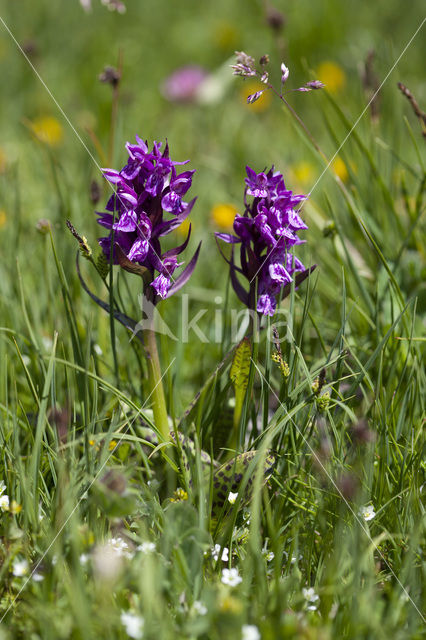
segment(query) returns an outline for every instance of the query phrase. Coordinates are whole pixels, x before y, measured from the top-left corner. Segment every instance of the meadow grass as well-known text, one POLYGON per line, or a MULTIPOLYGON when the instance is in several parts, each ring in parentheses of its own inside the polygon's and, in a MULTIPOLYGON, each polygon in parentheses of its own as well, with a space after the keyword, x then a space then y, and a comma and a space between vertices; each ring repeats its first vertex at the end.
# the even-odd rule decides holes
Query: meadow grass
MULTIPOLYGON (((279 77, 280 47, 288 48, 287 63, 301 85, 325 58, 343 59, 346 40, 355 33, 378 39, 396 19, 398 3, 391 3, 371 28, 372 11, 331 1, 308 25, 294 8, 288 10, 285 33, 275 40, 261 7, 220 2, 221 21, 212 7, 172 6, 162 0, 117 16, 99 5, 87 17, 77 2, 61 10, 46 2, 19 18, 13 6, 1 15, 21 42, 34 36, 39 51, 33 62, 87 143, 98 165, 122 166, 124 142, 138 134, 151 140, 169 138, 176 159, 191 157, 197 201, 193 214, 192 254, 200 238, 204 246, 192 280, 176 296, 159 304, 160 313, 175 337, 157 336, 172 441, 163 442, 154 417, 142 344, 84 293, 75 268, 76 243, 65 227, 69 218, 95 251, 98 234, 88 186, 94 177, 101 186, 100 211, 107 195, 96 166, 62 121, 10 39, 3 47, 12 63, 0 59, 11 95, 20 99, 0 105, 2 122, 13 123, 0 158, 2 256, 0 263, 0 638, 121 638, 225 640, 363 638, 421 638, 424 634, 424 347, 424 144, 419 123, 395 85, 396 71, 383 88, 378 120, 367 114, 352 128, 367 102, 353 62, 341 67, 346 88, 295 96, 291 102, 319 143, 321 154, 279 100, 251 112, 239 96, 244 83, 223 66, 236 48, 254 55, 270 52, 272 73, 279 77), (260 170, 274 163, 294 191, 309 191, 347 135, 348 139, 312 192, 302 212, 309 226, 299 253, 305 265, 318 265, 312 275, 282 303, 283 314, 267 322, 258 345, 235 366, 238 341, 233 330, 233 310, 242 311, 213 238, 212 205, 226 203, 242 208, 244 165, 260 170), (172 68, 194 59, 217 71, 226 87, 218 103, 177 105, 163 100, 157 86, 172 68), (236 464, 243 477, 223 509, 214 509, 216 466, 206 463, 206 453, 219 462, 236 464), (111 148, 111 90, 95 80, 105 64, 116 64, 121 46, 124 68, 111 148), (54 113, 65 137, 56 144, 34 136, 35 117, 54 113), (205 341, 192 330, 185 341, 185 316, 196 317, 205 341), (160 35, 170 39, 161 52, 151 55, 160 35), (66 35, 63 50, 59 30, 67 25, 76 42, 66 35), (280 339, 280 352, 271 336, 274 323, 280 339), (235 463, 234 452, 255 454, 235 463), (108 49, 115 29, 113 56, 108 49), (244 492, 252 484, 251 500, 244 492)), ((80 270, 91 291, 108 303, 115 297, 124 313, 138 321, 140 279, 115 267, 103 282, 92 265, 80 256, 80 270)), ((404 14, 390 37, 380 44, 377 72, 382 79, 420 23, 404 14)), ((398 69, 415 91, 420 67, 419 44, 414 43, 398 69)), ((363 44, 350 45, 362 61, 363 44)))

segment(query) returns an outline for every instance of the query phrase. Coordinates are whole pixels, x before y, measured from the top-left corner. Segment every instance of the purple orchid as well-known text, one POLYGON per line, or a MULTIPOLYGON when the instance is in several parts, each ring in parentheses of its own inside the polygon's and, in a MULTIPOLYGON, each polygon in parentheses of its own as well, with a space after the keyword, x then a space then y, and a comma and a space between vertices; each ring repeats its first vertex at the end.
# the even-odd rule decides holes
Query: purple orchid
POLYGON ((99 243, 107 259, 127 270, 144 276, 145 289, 155 303, 159 298, 168 298, 182 287, 190 277, 195 267, 200 249, 199 245, 192 259, 179 276, 174 281, 173 274, 182 263, 177 261, 177 257, 188 245, 191 232, 191 225, 186 240, 179 246, 162 253, 161 238, 177 228, 191 212, 196 199, 186 203, 183 198, 191 186, 194 171, 187 171, 177 174, 175 166, 187 163, 172 161, 169 156, 169 148, 167 142, 163 152, 161 143, 154 142, 151 153, 146 142, 136 135, 137 144, 127 143, 126 147, 129 155, 127 163, 120 172, 109 168, 103 170, 105 178, 116 188, 106 206, 106 212, 96 212, 99 217, 97 223, 111 231, 109 235, 99 239, 99 243), (171 215, 171 219, 164 219, 164 212, 171 215))
POLYGON ((299 204, 308 196, 294 194, 286 188, 282 174, 275 172, 273 167, 267 172, 256 173, 253 169, 246 166, 247 175, 244 201, 245 209, 244 215, 237 215, 234 222, 234 234, 216 233, 216 237, 233 246, 231 259, 227 260, 230 265, 231 282, 235 291, 242 302, 253 309, 257 286, 257 310, 260 314, 273 316, 276 310, 278 296, 287 296, 294 278, 296 286, 306 278, 315 267, 306 269, 298 258, 292 252, 294 246, 305 242, 297 236, 298 231, 308 228, 298 213, 299 204), (235 244, 240 244, 240 267, 236 266, 234 260, 234 248, 235 244), (237 272, 249 280, 249 291, 245 290, 238 279, 237 272), (247 196, 254 198, 250 203, 247 196))

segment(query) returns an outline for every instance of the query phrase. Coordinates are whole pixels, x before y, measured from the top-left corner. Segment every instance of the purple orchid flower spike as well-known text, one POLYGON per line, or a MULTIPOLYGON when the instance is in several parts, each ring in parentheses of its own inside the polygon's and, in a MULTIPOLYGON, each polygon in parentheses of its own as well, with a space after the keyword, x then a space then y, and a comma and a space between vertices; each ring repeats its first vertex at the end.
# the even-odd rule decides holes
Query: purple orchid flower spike
POLYGON ((230 266, 231 283, 239 299, 250 308, 254 310, 256 291, 257 295, 256 309, 259 314, 273 316, 276 310, 278 297, 284 298, 290 293, 293 280, 296 287, 314 271, 315 265, 306 270, 301 262, 293 253, 293 247, 302 243, 297 234, 301 230, 308 228, 299 214, 299 206, 307 197, 303 195, 294 195, 291 190, 286 189, 282 174, 275 172, 273 167, 267 172, 257 173, 247 165, 246 170, 247 174, 244 198, 245 208, 244 215, 236 215, 234 222, 234 234, 216 233, 216 239, 232 245, 231 260, 225 257, 218 243, 220 252, 230 266), (240 244, 240 267, 236 266, 234 259, 236 244, 240 244), (245 289, 237 277, 238 272, 249 281, 249 291, 245 289), (248 196, 254 198, 249 203, 248 196))
POLYGON ((174 279, 174 272, 183 264, 176 259, 188 244, 191 232, 191 225, 185 242, 178 247, 162 253, 160 238, 179 227, 192 210, 195 200, 186 203, 183 199, 191 186, 194 171, 190 170, 177 174, 176 166, 187 163, 171 161, 167 142, 163 151, 161 143, 154 142, 151 153, 147 143, 136 135, 136 144, 127 143, 126 147, 129 157, 126 165, 119 171, 108 169, 103 170, 105 178, 114 186, 115 192, 106 205, 106 212, 97 212, 99 224, 110 231, 109 235, 99 239, 99 243, 107 259, 129 271, 143 276, 145 294, 155 304, 162 298, 168 298, 177 291, 188 281, 195 267, 200 249, 199 245, 192 259, 178 277, 174 279), (165 220, 165 214, 172 217, 165 220))

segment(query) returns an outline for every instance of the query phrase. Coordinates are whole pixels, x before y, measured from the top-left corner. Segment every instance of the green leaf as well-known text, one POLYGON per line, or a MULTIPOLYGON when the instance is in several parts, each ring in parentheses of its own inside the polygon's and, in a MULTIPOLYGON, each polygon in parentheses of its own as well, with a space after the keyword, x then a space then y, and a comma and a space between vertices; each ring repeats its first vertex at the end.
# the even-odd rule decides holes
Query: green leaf
POLYGON ((235 400, 233 437, 231 441, 234 448, 236 445, 238 432, 241 416, 244 400, 248 384, 249 378, 251 359, 251 344, 249 338, 245 337, 237 347, 230 370, 230 378, 233 384, 235 391, 235 400))
POLYGON ((251 346, 249 338, 245 337, 238 346, 234 355, 230 371, 230 378, 233 383, 236 393, 241 392, 244 394, 246 389, 247 389, 251 357, 251 346))

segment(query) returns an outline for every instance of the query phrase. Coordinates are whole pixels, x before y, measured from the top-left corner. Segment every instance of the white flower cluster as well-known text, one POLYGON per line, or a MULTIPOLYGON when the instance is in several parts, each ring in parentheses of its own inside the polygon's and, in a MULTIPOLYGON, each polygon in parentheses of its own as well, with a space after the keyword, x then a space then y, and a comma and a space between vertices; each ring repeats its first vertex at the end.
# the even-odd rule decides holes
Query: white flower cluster
MULTIPOLYGON (((219 544, 215 544, 215 546, 211 549, 211 553, 214 560, 217 561, 219 558, 220 551, 221 549, 221 545, 219 544)), ((229 561, 229 550, 227 547, 223 547, 222 551, 221 560, 225 562, 229 561)))
POLYGON ((25 576, 28 572, 29 571, 29 567, 28 563, 26 559, 23 559, 15 558, 12 565, 12 571, 13 575, 17 577, 21 577, 25 576))
POLYGON ((261 635, 257 626, 253 625, 243 625, 242 628, 242 640, 261 640, 261 635))
POLYGON ((304 588, 303 587, 302 592, 307 604, 307 609, 313 611, 317 610, 319 600, 319 596, 316 594, 315 590, 311 587, 309 588, 304 588))
POLYGON ((359 515, 364 518, 365 521, 369 521, 373 519, 376 515, 374 508, 371 504, 367 506, 361 507, 360 512, 359 510, 359 515))
POLYGON ((124 610, 121 614, 121 622, 128 636, 136 640, 140 640, 143 636, 144 626, 144 618, 139 615, 126 611, 125 613, 124 610))
POLYGON ((238 569, 234 568, 229 569, 226 568, 222 570, 222 575, 221 579, 222 583, 229 586, 234 587, 242 582, 242 578, 239 574, 238 569))
POLYGON ((156 546, 155 543, 151 542, 144 542, 139 545, 138 545, 136 549, 144 554, 147 554, 152 553, 156 550, 156 546))

